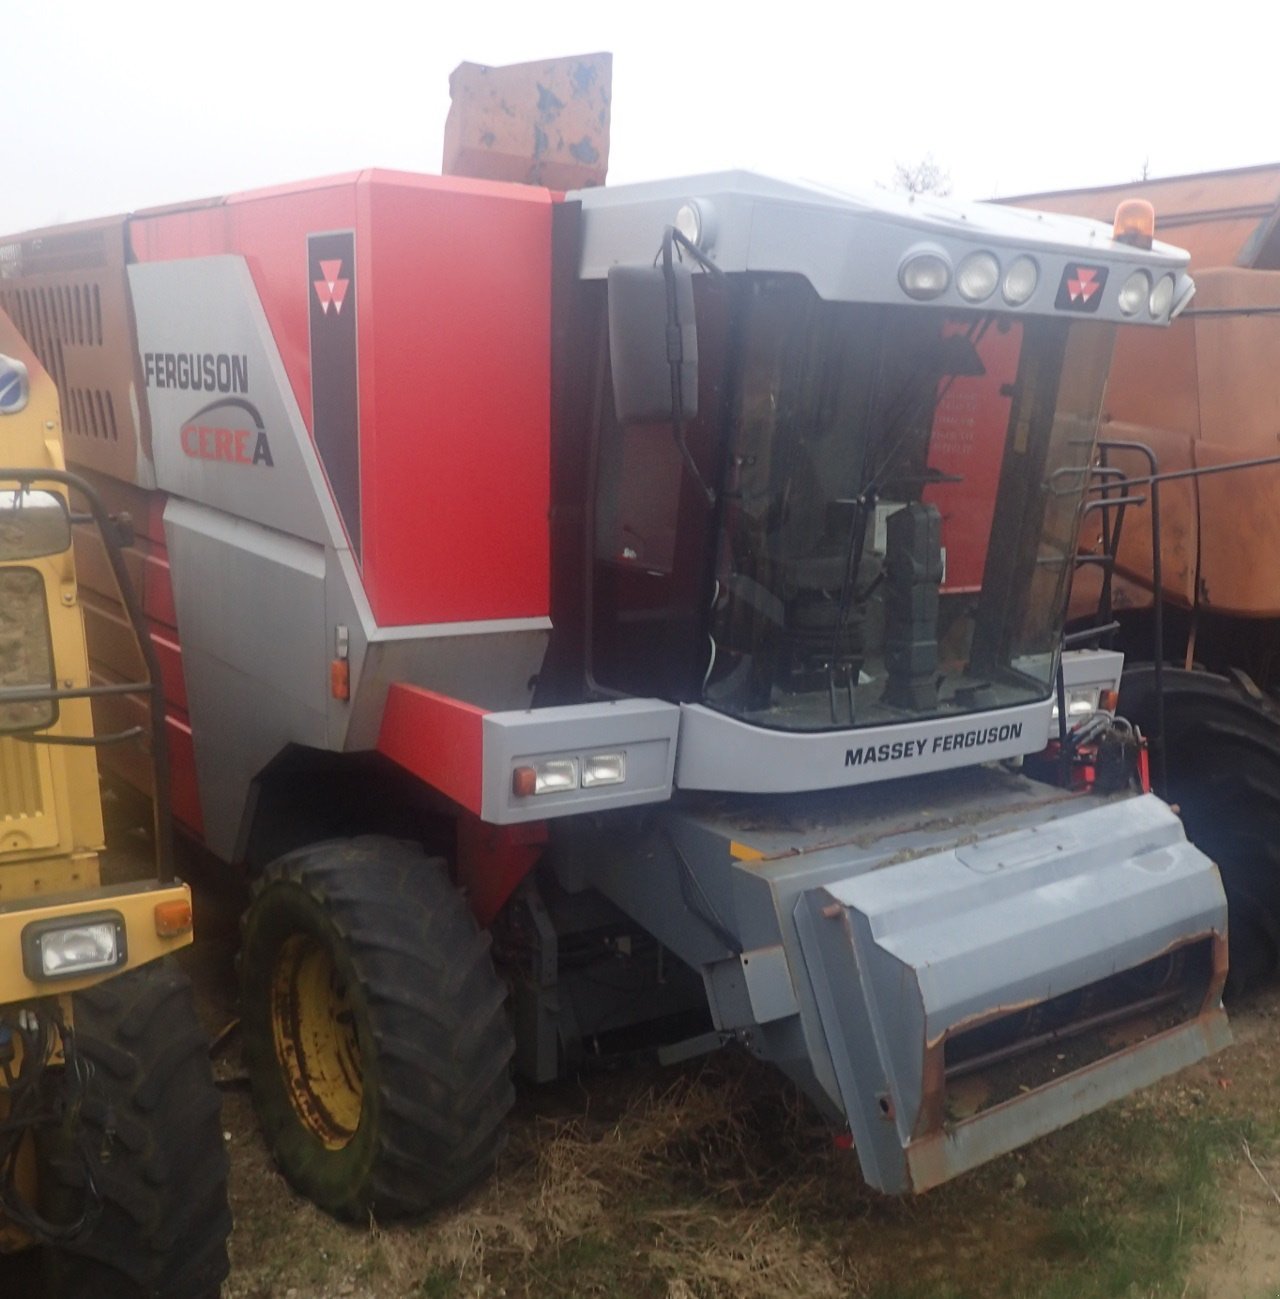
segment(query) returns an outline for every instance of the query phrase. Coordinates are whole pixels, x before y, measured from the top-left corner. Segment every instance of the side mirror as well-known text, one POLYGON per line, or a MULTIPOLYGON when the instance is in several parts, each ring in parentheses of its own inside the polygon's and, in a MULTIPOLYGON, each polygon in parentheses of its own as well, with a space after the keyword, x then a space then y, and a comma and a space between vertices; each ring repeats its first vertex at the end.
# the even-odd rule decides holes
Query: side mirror
POLYGON ((692 271, 678 262, 668 268, 673 277, 675 321, 670 322, 667 276, 662 267, 614 266, 608 273, 608 312, 610 352, 616 416, 621 424, 668 423, 674 420, 672 366, 678 364, 683 418, 696 417, 698 393, 698 360, 692 271))
POLYGON ((0 491, 0 563, 37 558, 62 553, 70 547, 72 540, 70 518, 64 498, 46 490, 17 490, 0 491))

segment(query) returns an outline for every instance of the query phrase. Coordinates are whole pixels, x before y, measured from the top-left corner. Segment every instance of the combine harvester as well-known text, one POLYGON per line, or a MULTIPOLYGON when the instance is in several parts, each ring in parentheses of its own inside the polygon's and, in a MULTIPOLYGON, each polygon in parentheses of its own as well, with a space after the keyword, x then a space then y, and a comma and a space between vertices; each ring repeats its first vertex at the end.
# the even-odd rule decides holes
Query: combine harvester
MULTIPOLYGON (((253 882, 242 953, 244 1042, 258 1113, 278 1162, 296 1188, 344 1218, 415 1212, 453 1197, 492 1168, 513 1096, 509 1070, 548 1081, 593 1053, 655 1040, 675 1059, 736 1042, 790 1077, 838 1129, 851 1129, 868 1183, 889 1192, 921 1191, 1185 1066, 1224 1045, 1225 905, 1217 873, 1166 805, 1140 788, 1141 750, 1111 716, 1120 656, 1061 648, 1066 601, 1122 289, 1139 272, 1168 288, 1165 308, 1136 322, 1159 331, 1193 292, 1181 251, 1137 248, 1096 223, 877 195, 860 199, 738 172, 603 190, 601 62, 588 60, 522 78, 539 90, 530 157, 483 126, 502 86, 496 70, 465 69, 454 82, 462 149, 507 180, 364 172, 13 237, 0 244, 0 296, 68 395, 72 457, 108 500, 143 521, 137 552, 169 702, 174 808, 186 831, 253 882), (1054 740, 1056 787, 1017 770, 1054 740), (984 1098, 962 1118, 958 1087, 984 1098)), ((100 600, 89 625, 100 680, 115 680, 115 608, 100 600)))

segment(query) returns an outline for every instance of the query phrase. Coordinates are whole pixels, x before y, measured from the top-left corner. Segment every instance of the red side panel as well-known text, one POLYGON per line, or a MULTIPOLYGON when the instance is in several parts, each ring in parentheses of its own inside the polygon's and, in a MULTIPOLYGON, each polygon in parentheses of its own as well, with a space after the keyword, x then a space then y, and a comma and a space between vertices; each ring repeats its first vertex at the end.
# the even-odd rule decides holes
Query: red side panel
POLYGON ((478 814, 481 806, 483 776, 482 759, 483 748, 482 729, 485 711, 464 702, 404 683, 393 683, 389 688, 376 749, 469 811, 478 814))
POLYGON ((359 554, 363 580, 376 620, 384 626, 545 616, 549 608, 550 193, 530 187, 379 171, 230 197, 219 203, 137 216, 130 222, 134 255, 143 262, 231 253, 245 256, 305 423, 313 435, 310 316, 314 286, 308 272, 308 235, 354 230, 359 406, 359 554))
POLYGON ((361 300, 362 503, 365 522, 364 578, 376 618, 389 624, 540 616, 549 612, 549 489, 551 204, 544 191, 474 184, 470 189, 374 182, 367 185, 368 226, 373 233, 373 267, 361 300))

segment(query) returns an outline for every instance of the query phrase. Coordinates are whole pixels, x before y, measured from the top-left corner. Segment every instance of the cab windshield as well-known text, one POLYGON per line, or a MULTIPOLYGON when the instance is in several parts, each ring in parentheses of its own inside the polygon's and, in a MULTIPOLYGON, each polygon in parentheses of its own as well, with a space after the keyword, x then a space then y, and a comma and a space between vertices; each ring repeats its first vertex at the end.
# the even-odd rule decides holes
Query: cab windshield
POLYGON ((822 302, 803 279, 761 277, 748 286, 730 422, 711 608, 710 646, 702 693, 705 704, 757 725, 796 730, 860 727, 1016 705, 1048 697, 1055 670, 1077 521, 1112 344, 1113 328, 1095 321, 1076 325, 1030 316, 822 302))

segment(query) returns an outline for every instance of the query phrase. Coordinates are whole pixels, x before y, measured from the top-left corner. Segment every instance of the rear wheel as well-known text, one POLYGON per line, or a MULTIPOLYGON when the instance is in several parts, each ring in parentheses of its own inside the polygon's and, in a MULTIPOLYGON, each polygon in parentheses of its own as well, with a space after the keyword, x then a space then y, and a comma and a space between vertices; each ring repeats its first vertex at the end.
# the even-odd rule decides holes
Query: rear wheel
POLYGON ((508 1068, 515 1047, 505 1008, 506 992, 490 960, 488 934, 480 931, 442 863, 406 843, 370 836, 309 846, 275 861, 257 884, 245 922, 241 956, 242 1020, 245 1051, 257 1111, 274 1156, 294 1188, 334 1215, 350 1219, 412 1215, 453 1199, 491 1170, 503 1141, 503 1121, 515 1098, 508 1068))
POLYGON ((48 1251, 47 1292, 56 1299, 205 1299, 217 1295, 228 1270, 226 1243, 231 1224, 227 1200, 227 1161, 220 1119, 220 1103, 186 975, 168 959, 141 966, 74 996, 74 1029, 78 1055, 92 1066, 76 1131, 62 1130, 42 1144, 41 1197, 54 1221, 73 1221, 85 1206, 88 1192, 84 1149, 90 1153, 89 1172, 101 1198, 100 1212, 87 1237, 77 1245, 48 1251))
MULTIPOLYGON (((1179 806, 1188 837, 1218 864, 1227 898, 1229 918, 1229 989, 1236 994, 1274 974, 1280 963, 1280 710, 1267 698, 1254 695, 1235 682, 1208 673, 1165 668, 1165 738, 1168 785, 1163 797, 1179 806)), ((1119 711, 1153 735, 1156 727, 1154 675, 1149 665, 1124 672, 1119 711)))

